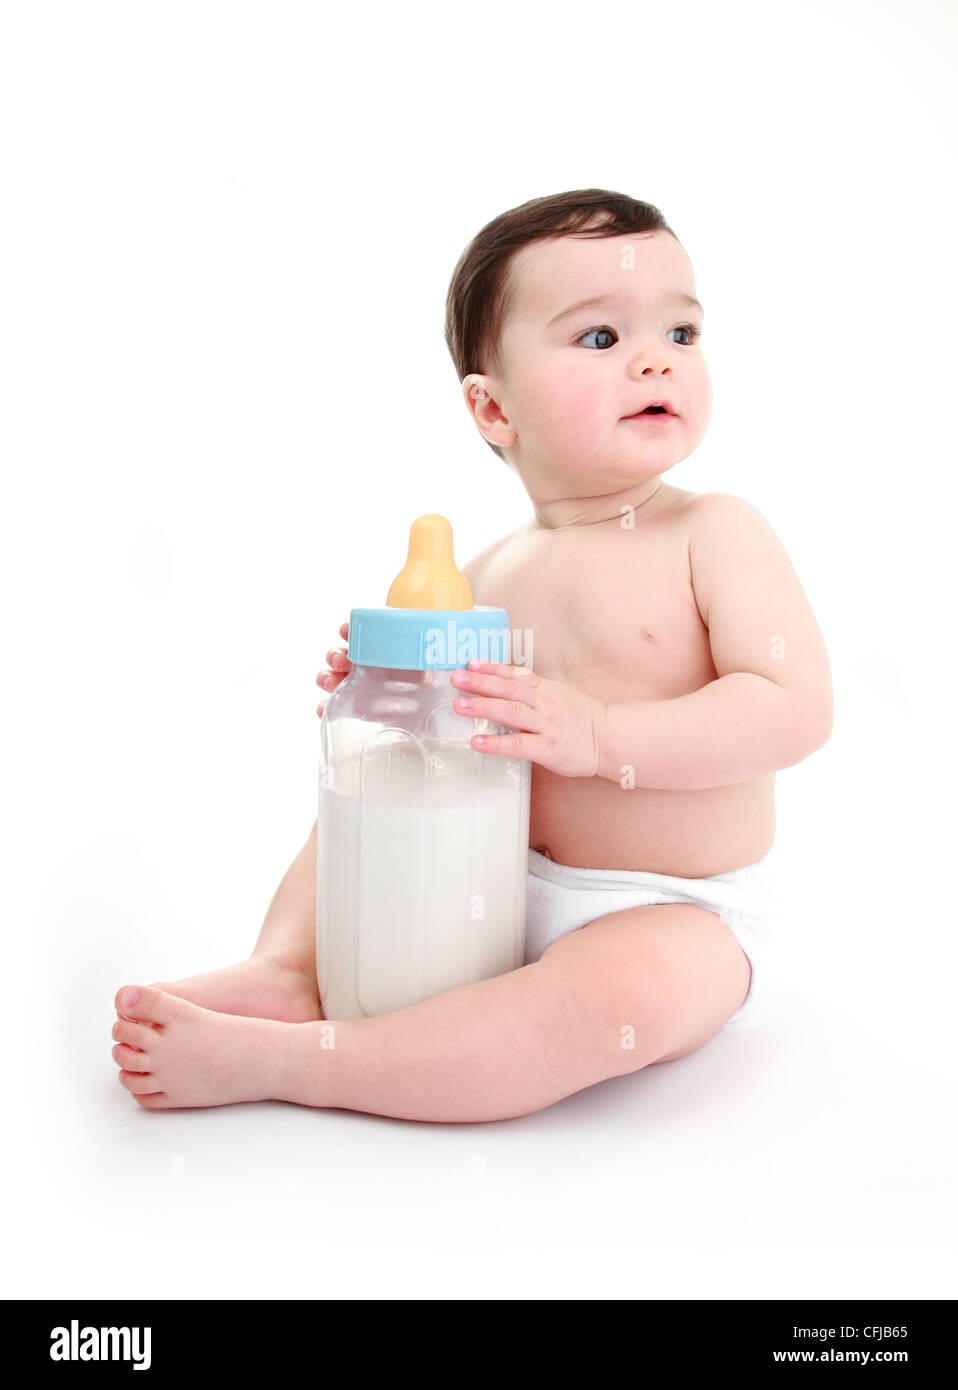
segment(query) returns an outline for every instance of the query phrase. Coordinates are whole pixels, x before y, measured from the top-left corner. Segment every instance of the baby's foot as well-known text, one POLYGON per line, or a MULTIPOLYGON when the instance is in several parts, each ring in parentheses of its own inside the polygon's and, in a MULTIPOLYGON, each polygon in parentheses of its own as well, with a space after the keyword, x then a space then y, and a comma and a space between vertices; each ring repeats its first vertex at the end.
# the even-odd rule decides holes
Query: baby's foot
POLYGON ((113 1028, 113 1058, 121 1068, 118 1079, 144 1109, 210 1106, 266 1099, 285 1099, 289 1096, 288 1075, 292 1034, 299 1032, 288 1023, 257 1017, 244 1017, 212 1011, 156 988, 130 986, 119 990, 114 1003, 120 1016, 113 1028))
POLYGON ((306 1022, 321 1019, 322 1015, 315 978, 302 970, 266 956, 255 956, 236 965, 182 979, 173 983, 154 981, 154 988, 187 1000, 204 1008, 222 1013, 292 1022, 306 1022))

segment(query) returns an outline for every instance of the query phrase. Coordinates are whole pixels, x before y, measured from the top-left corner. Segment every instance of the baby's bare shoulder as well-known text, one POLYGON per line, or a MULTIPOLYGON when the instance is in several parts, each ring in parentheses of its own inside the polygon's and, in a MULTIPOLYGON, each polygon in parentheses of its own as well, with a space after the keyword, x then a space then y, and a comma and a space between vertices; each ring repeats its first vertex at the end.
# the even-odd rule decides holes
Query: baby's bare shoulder
POLYGON ((719 492, 687 493, 685 511, 694 527, 712 526, 717 525, 734 517, 747 515, 760 516, 756 508, 745 499, 729 493, 719 492))
POLYGON ((482 582, 488 567, 496 558, 520 533, 524 528, 520 527, 515 531, 509 533, 492 542, 474 555, 461 567, 461 571, 467 579, 476 602, 476 593, 482 582))
MULTIPOLYGON (((708 492, 699 494, 690 494, 682 512, 688 532, 690 558, 694 557, 696 546, 703 555, 706 550, 720 548, 728 555, 734 555, 738 545, 750 550, 754 544, 781 545, 770 523, 751 502, 734 494, 719 492, 708 492)), ((743 564, 746 558, 744 551, 739 558, 743 564)))
POLYGON ((694 495, 687 509, 690 565, 695 596, 704 622, 709 625, 710 598, 721 592, 729 594, 742 583, 775 589, 789 571, 793 582, 797 582, 784 546, 769 522, 755 506, 744 498, 729 493, 711 492, 694 495))

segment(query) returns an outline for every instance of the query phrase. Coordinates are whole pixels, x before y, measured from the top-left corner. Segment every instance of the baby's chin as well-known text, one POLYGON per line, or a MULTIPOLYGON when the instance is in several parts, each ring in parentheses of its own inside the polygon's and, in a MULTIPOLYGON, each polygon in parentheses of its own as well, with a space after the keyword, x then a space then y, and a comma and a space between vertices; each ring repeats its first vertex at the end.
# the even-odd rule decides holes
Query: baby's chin
POLYGON ((698 441, 692 442, 685 439, 674 443, 669 447, 650 447, 619 450, 615 458, 616 471, 637 481, 665 473, 675 467, 692 453, 698 441))
POLYGON ((639 486, 664 474, 677 465, 685 455, 661 454, 657 457, 651 452, 645 456, 619 455, 605 462, 598 460, 593 468, 587 470, 577 469, 578 477, 589 479, 594 487, 601 479, 603 490, 639 486))
POLYGON ((633 443, 614 441, 603 446, 589 440, 573 446, 566 440, 550 452, 547 447, 535 453, 532 467, 527 459, 510 454, 509 463, 519 476, 530 481, 534 478, 559 490, 559 495, 574 497, 600 496, 641 486, 676 466, 693 449, 681 447, 666 450, 659 447, 639 448, 633 443))

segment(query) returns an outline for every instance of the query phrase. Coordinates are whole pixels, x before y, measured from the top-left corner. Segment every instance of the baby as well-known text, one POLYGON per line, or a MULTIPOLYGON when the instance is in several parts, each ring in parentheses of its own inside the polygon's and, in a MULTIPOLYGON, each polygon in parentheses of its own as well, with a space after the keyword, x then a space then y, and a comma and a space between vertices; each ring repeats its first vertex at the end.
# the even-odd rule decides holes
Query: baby
MULTIPOLYGON (((596 1082, 688 1055, 751 1006, 763 939, 762 863, 774 839, 774 775, 825 744, 832 726, 831 672, 819 628, 782 544, 755 507, 731 494, 683 492, 663 478, 702 441, 711 414, 711 386, 700 343, 703 319, 689 258, 657 208, 623 195, 592 189, 535 199, 494 219, 468 245, 449 285, 446 334, 468 408, 483 438, 520 479, 532 503, 533 517, 464 566, 476 603, 504 607, 513 630, 534 635, 529 666, 474 663, 454 676, 460 712, 497 721, 512 731, 472 742, 484 756, 518 756, 532 761, 526 964, 521 968, 383 1015, 359 1020, 323 1020, 315 975, 316 825, 276 891, 251 958, 226 970, 117 992, 114 1056, 122 1084, 145 1110, 214 1105, 269 1098, 429 1121, 475 1122, 531 1113, 596 1082)), ((350 670, 344 650, 330 650, 319 684, 331 691, 350 670)))

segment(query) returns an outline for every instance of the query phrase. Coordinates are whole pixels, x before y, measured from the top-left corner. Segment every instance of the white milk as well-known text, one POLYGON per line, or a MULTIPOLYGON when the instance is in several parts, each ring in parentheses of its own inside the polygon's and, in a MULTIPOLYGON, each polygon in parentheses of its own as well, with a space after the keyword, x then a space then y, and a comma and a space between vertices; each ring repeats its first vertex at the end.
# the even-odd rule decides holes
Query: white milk
POLYGON ((429 778, 415 797, 351 796, 321 785, 317 912, 317 969, 324 1016, 332 1020, 376 1015, 413 1004, 442 992, 521 967, 524 957, 529 796, 529 776, 519 776, 519 763, 499 758, 500 768, 484 774, 485 786, 456 771, 436 782, 429 778))

